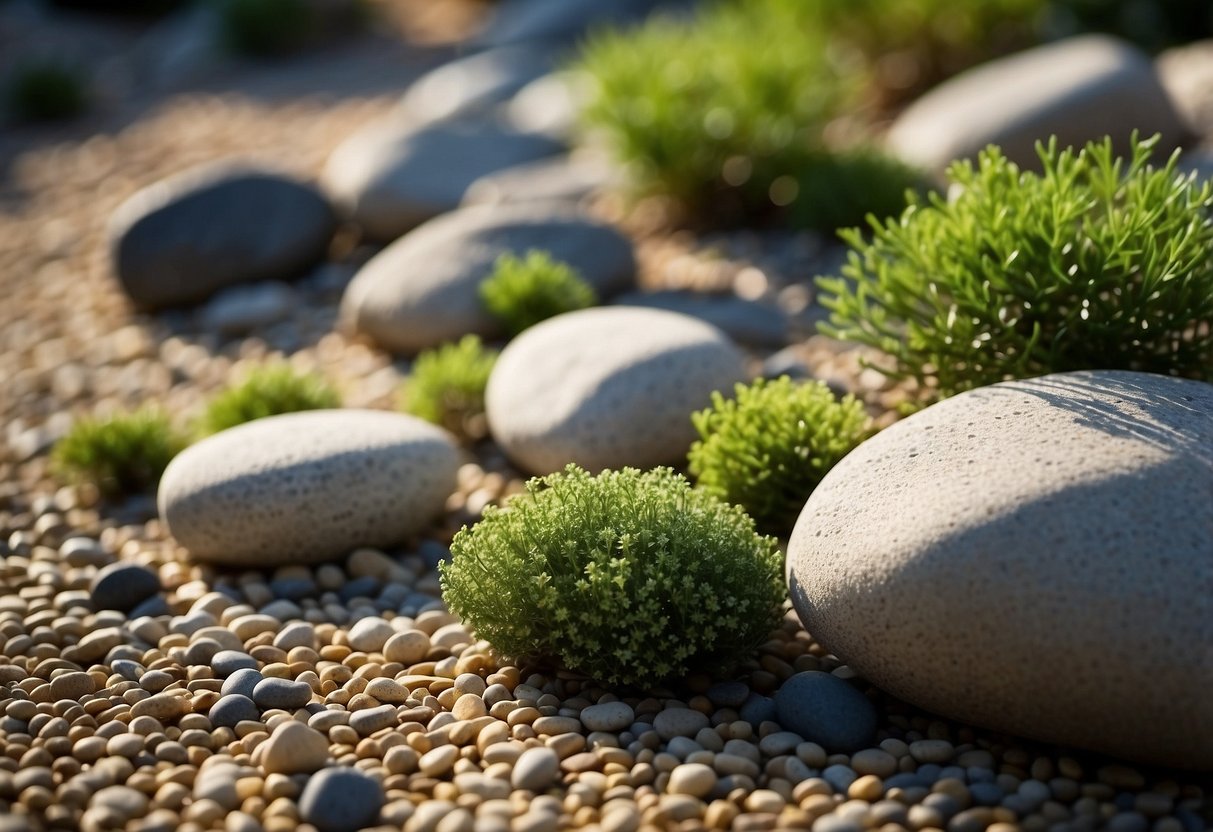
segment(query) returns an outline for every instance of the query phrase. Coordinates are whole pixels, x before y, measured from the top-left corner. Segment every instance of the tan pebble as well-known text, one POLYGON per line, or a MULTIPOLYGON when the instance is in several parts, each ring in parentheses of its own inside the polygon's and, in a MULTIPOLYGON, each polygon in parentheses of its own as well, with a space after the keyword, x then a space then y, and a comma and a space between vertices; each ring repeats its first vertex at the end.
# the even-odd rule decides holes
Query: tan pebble
POLYGON ((758 789, 748 795, 745 800, 745 807, 749 812, 770 813, 778 813, 786 806, 786 802, 782 796, 776 792, 768 789, 758 789))
POLYGON ((898 771, 897 758, 892 754, 884 750, 876 749, 864 749, 853 754, 850 761, 850 767, 860 775, 872 775, 882 778, 891 776, 898 771))
POLYGON ((711 793, 717 782, 717 772, 705 765, 692 763, 678 766, 671 771, 667 788, 670 793, 688 795, 699 798, 704 798, 711 793))
POLYGON ((298 721, 289 720, 278 725, 268 739, 256 749, 261 768, 268 773, 288 774, 311 773, 324 768, 329 752, 328 740, 319 732, 298 721))
POLYGON ((570 717, 548 716, 540 716, 530 724, 539 736, 551 736, 569 733, 576 733, 582 730, 582 725, 579 719, 570 717))
POLYGON ((190 704, 188 699, 171 693, 162 693, 153 695, 134 704, 130 710, 133 717, 149 716, 161 722, 171 722, 189 712, 190 704))
POLYGON ((660 796, 659 803, 660 813, 670 820, 677 822, 686 821, 699 818, 703 816, 706 808, 703 802, 697 798, 688 795, 676 794, 665 794, 660 796))
POLYGON ((77 700, 84 696, 94 693, 97 687, 91 675, 85 672, 68 672, 55 677, 51 682, 51 695, 56 700, 77 700))
POLYGON ((450 772, 459 756, 459 750, 456 746, 448 745, 439 747, 427 752, 420 757, 418 767, 422 774, 431 777, 441 777, 450 772))
POLYGON ((882 780, 875 775, 867 774, 853 781, 847 791, 848 797, 857 800, 871 802, 875 802, 883 796, 884 788, 882 780))
POLYGON ((391 679, 385 678, 376 678, 368 682, 364 692, 367 696, 372 697, 380 702, 395 704, 402 704, 410 698, 411 694, 408 688, 391 679))
POLYGON ((552 749, 545 747, 535 747, 523 751, 514 764, 511 780, 512 785, 518 789, 540 792, 549 787, 558 778, 560 771, 560 761, 558 756, 552 749))

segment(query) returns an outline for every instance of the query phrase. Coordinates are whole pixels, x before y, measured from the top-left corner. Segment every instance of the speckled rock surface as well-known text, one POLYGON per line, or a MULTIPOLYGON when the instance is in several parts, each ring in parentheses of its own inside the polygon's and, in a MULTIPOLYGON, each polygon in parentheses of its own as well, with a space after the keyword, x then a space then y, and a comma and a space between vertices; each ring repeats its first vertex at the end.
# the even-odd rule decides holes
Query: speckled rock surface
POLYGON ((548 52, 517 46, 492 49, 463 57, 435 68, 413 82, 401 100, 401 107, 407 117, 417 122, 431 122, 481 113, 494 105, 505 101, 535 80, 552 71, 555 56, 548 52))
POLYGON ((1213 412, 1213 385, 1122 371, 1062 374, 979 389, 945 401, 890 427, 855 451, 827 475, 804 509, 789 544, 788 571, 792 600, 807 629, 864 677, 920 707, 982 726, 1154 763, 1213 769, 1213 709, 1207 691, 1213 675, 1213 412))
POLYGON ((1157 132, 1163 134, 1162 153, 1186 140, 1188 131, 1165 92, 1149 57, 1133 46, 1107 36, 1089 35, 1046 45, 979 66, 944 83, 912 104, 895 122, 887 137, 890 149, 907 163, 939 172, 956 158, 972 158, 989 144, 998 144, 1010 160, 1034 168, 1040 166, 1034 144, 1056 134, 1061 145, 1078 145, 1110 135, 1123 153, 1133 129, 1146 136, 1157 132))
POLYGON ((322 410, 265 418, 236 427, 195 444, 173 460, 161 481, 158 497, 160 515, 176 539, 198 559, 219 563, 261 566, 332 558, 362 545, 379 546, 400 542, 425 528, 454 489, 459 455, 448 434, 414 417, 394 413, 350 410, 322 410))
POLYGON ((513 340, 502 353, 487 387, 486 408, 492 433, 505 452, 521 466, 535 473, 554 471, 573 461, 594 472, 628 465, 643 468, 679 460, 686 453, 695 435, 689 415, 709 404, 712 391, 730 389, 746 376, 742 354, 717 328, 678 313, 633 307, 587 309, 562 315, 539 324, 513 340))
POLYGON ((547 251, 555 259, 569 263, 594 287, 601 299, 609 297, 633 283, 636 266, 631 242, 612 227, 595 220, 569 205, 530 204, 513 206, 483 206, 464 209, 436 219, 410 233, 371 259, 357 274, 343 296, 341 317, 347 326, 388 349, 400 352, 413 352, 469 333, 492 334, 498 326, 484 308, 479 295, 479 284, 490 275, 499 256, 509 252, 521 257, 532 248, 547 251))
POLYGON ((221 288, 247 282, 293 277, 320 260, 336 227, 333 209, 313 187, 275 172, 235 163, 221 163, 187 171, 157 183, 133 195, 117 209, 111 219, 109 233, 113 270, 127 294, 139 307, 156 308, 195 303, 204 300, 221 288))
POLYGON ((483 176, 508 167, 554 155, 564 150, 562 144, 545 137, 521 133, 489 124, 449 121, 418 127, 398 119, 383 119, 356 133, 336 148, 326 164, 322 180, 325 188, 346 215, 360 226, 369 237, 389 242, 428 219, 458 207, 470 185, 483 176))

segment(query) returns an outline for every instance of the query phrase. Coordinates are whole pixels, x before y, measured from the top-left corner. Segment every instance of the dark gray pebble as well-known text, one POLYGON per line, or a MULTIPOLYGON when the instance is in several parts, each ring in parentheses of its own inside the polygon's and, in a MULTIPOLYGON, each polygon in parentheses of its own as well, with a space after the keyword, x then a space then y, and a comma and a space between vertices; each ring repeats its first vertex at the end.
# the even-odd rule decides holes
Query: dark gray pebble
POLYGON ((305 706, 310 702, 312 694, 311 687, 305 682, 271 677, 264 679, 257 684, 253 692, 252 698, 256 704, 263 708, 273 708, 293 710, 305 706))
POLYGON ((90 584, 90 594, 95 610, 117 610, 123 612, 129 612, 145 600, 158 594, 161 588, 159 576, 151 570, 139 565, 119 562, 104 567, 97 572, 90 584))
POLYGON ((739 709, 739 719, 750 723, 756 727, 766 721, 776 721, 776 704, 774 699, 757 694, 752 694, 739 709))
POLYGON ((969 788, 969 793, 974 803, 979 806, 996 806, 1004 799, 1005 794, 1001 787, 994 783, 990 782, 979 782, 972 784, 969 788))
POLYGON ((874 741, 878 721, 876 709, 866 696, 845 680, 824 672, 808 671, 794 675, 784 682, 775 697, 775 707, 778 720, 783 727, 819 744, 830 753, 849 753, 867 747, 874 741))
POLYGON ((355 598, 364 597, 370 599, 375 598, 382 586, 380 581, 372 576, 363 576, 354 579, 343 585, 339 591, 339 596, 342 601, 347 603, 355 598))
POLYGON ((377 781, 353 768, 328 768, 317 773, 308 780, 298 804, 301 819, 321 832, 352 832, 373 825, 377 820, 385 799, 382 787, 377 781))
POLYGON ((137 681, 146 670, 139 662, 127 659, 118 659, 111 662, 111 669, 117 674, 130 681, 137 681))
POLYGON ((750 695, 750 689, 745 683, 738 681, 717 682, 710 686, 706 693, 709 700, 718 707, 739 708, 746 702, 750 695))
POLYGON ((244 668, 236 671, 228 676, 224 681, 221 688, 221 695, 238 694, 252 699, 255 688, 264 678, 259 671, 249 668, 244 668))
POLYGON ((253 700, 248 697, 238 694, 231 694, 222 697, 213 705, 208 713, 208 718, 214 727, 227 727, 234 728, 238 722, 249 720, 254 721, 260 720, 261 714, 253 700))
POLYGON ((309 578, 281 578, 272 580, 269 584, 269 588, 276 598, 297 601, 317 595, 319 591, 317 584, 309 578))
POLYGON ((156 617, 164 615, 171 615, 172 611, 164 597, 158 593, 140 603, 128 613, 128 618, 133 619, 146 616, 149 617, 156 617))
POLYGON ((257 669, 257 661, 251 656, 241 651, 231 650, 220 650, 211 658, 211 666, 217 676, 224 679, 240 669, 257 669))

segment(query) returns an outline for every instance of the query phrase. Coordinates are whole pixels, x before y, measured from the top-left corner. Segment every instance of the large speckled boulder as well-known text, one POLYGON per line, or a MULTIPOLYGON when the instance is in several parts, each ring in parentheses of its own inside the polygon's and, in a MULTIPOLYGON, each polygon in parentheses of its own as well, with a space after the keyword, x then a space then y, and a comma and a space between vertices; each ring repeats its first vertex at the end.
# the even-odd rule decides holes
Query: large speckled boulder
POLYGON ((743 356, 721 331, 703 322, 675 312, 631 307, 588 309, 558 316, 525 331, 504 349, 490 378, 486 394, 486 409, 493 436, 512 460, 531 472, 547 473, 574 462, 595 473, 602 469, 629 466, 644 468, 677 461, 685 456, 695 436, 690 415, 709 404, 712 391, 729 390, 745 377, 743 356))
POLYGON ((482 177, 502 169, 561 153, 564 145, 546 137, 517 132, 488 123, 445 121, 420 127, 396 118, 374 123, 351 136, 334 150, 327 162, 322 179, 324 187, 345 214, 373 239, 390 242, 422 222, 458 207, 470 185, 482 177))
POLYGON ((1091 34, 1032 49, 976 67, 940 85, 904 110, 887 135, 890 149, 906 162, 930 170, 940 171, 955 159, 973 158, 989 144, 998 144, 1010 160, 1031 168, 1040 167, 1034 144, 1055 134, 1062 146, 1078 146, 1110 135, 1119 150, 1124 150, 1134 129, 1146 136, 1161 132, 1166 150, 1184 142, 1189 132, 1165 92, 1150 58, 1135 47, 1108 36, 1091 34))
POLYGON ((400 542, 423 530, 440 512, 454 488, 460 453, 447 433, 414 417, 387 412, 351 410, 321 410, 264 418, 227 430, 191 446, 172 461, 161 480, 158 497, 160 516, 178 542, 200 560, 223 564, 256 567, 322 560, 341 555, 360 546, 385 546, 400 542))
POLYGON ((1137 373, 1107 371, 1061 374, 974 390, 943 402, 892 426, 853 452, 829 473, 807 503, 790 540, 787 563, 792 602, 809 632, 870 681, 920 707, 977 725, 1157 764, 1213 769, 1213 519, 1213 385, 1137 373))
POLYGON ((480 283, 491 274, 498 258, 507 252, 522 257, 532 248, 549 252, 553 258, 571 264, 602 298, 608 298, 633 283, 636 266, 631 242, 619 232, 567 204, 529 204, 471 207, 439 217, 407 234, 366 263, 347 288, 342 303, 341 315, 344 325, 392 351, 410 353, 471 333, 495 335, 498 323, 487 313, 479 294, 480 283))
POLYGON ((114 212, 109 231, 113 270, 130 299, 143 308, 158 308, 198 303, 225 287, 256 281, 295 277, 323 258, 337 223, 333 209, 313 187, 275 172, 234 163, 223 163, 190 170, 157 183, 133 195, 114 212))

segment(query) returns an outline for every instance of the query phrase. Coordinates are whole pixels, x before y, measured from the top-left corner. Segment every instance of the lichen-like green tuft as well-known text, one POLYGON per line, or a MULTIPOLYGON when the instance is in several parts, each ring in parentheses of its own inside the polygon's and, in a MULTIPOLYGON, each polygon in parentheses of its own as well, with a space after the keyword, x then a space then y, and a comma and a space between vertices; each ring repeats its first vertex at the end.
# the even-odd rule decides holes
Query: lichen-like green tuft
POLYGON ((51 457, 52 469, 61 479, 74 484, 92 484, 103 496, 112 497, 148 492, 154 489, 168 464, 185 446, 186 441, 173 427, 168 418, 161 410, 148 407, 129 413, 84 418, 75 422, 68 434, 55 444, 51 457))
POLYGON ((497 261, 493 273, 480 285, 480 296, 485 307, 505 328, 512 336, 542 321, 557 315, 594 306, 598 301, 593 288, 568 264, 554 260, 546 251, 531 250, 521 259, 509 254, 502 255, 497 261))
POLYGON ((849 395, 839 401, 823 382, 797 383, 785 376, 775 381, 757 380, 749 385, 737 384, 732 400, 714 392, 711 407, 691 416, 700 437, 689 452, 689 468, 699 487, 725 501, 743 506, 763 530, 773 534, 788 534, 806 502, 827 471, 871 434, 872 427, 861 403, 849 395))
POLYGON ((413 364, 411 374, 404 386, 401 398, 401 408, 407 412, 445 428, 463 440, 476 441, 487 435, 487 423, 485 419, 485 389, 498 355, 497 351, 485 347, 478 336, 469 335, 456 342, 419 353, 413 364))
POLYGON ((527 493, 503 508, 489 507, 480 522, 457 533, 451 547, 452 559, 439 565, 445 603, 506 658, 549 660, 607 683, 645 687, 699 670, 724 670, 746 658, 780 620, 786 595, 782 555, 775 540, 758 535, 745 512, 691 486, 686 479, 669 469, 604 471, 596 477, 571 464, 565 471, 530 481, 527 493))
POLYGON ((199 431, 204 434, 212 434, 254 420, 271 416, 304 411, 341 407, 341 395, 322 377, 315 374, 297 372, 286 364, 260 367, 251 372, 244 381, 222 392, 209 403, 199 423, 199 431))

